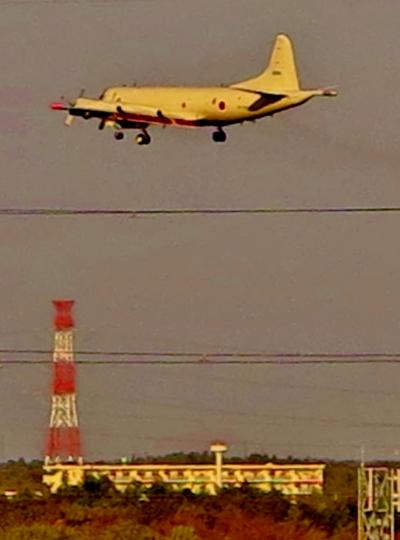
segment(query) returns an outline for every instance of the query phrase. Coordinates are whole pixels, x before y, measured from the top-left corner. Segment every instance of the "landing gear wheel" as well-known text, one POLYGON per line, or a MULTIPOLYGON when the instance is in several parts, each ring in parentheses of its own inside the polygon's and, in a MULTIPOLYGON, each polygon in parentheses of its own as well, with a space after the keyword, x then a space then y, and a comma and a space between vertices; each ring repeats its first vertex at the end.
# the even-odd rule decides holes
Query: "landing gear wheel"
POLYGON ((135 140, 138 145, 146 145, 150 144, 151 140, 151 139, 150 135, 146 132, 144 132, 136 135, 135 140))
POLYGON ((115 133, 114 131, 114 136, 115 140, 123 140, 124 138, 124 133, 121 131, 116 131, 115 133))
POLYGON ((220 129, 214 132, 213 131, 212 137, 213 141, 217 143, 222 143, 226 141, 227 137, 226 133, 220 129))

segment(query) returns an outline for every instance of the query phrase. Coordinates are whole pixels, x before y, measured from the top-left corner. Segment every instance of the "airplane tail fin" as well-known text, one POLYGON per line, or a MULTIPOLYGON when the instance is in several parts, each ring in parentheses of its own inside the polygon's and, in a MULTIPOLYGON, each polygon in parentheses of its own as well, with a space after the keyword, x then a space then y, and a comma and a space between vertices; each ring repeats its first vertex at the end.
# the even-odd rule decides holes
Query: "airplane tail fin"
POLYGON ((265 71, 258 76, 248 80, 230 85, 234 88, 239 88, 247 90, 263 92, 286 91, 296 91, 300 89, 300 84, 295 61, 293 45, 289 37, 284 34, 279 34, 276 38, 268 66, 265 71))

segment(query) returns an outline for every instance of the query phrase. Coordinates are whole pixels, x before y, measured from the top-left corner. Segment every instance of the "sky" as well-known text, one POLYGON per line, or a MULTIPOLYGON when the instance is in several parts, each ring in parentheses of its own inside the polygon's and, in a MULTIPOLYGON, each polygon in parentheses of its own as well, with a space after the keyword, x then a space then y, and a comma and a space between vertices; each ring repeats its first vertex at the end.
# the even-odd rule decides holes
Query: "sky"
MULTIPOLYGON (((266 207, 399 206, 400 38, 400 3, 375 0, 201 0, 128 0, 57 2, 0 2, 0 208, 243 208, 266 207), (229 128, 226 145, 213 145, 210 130, 151 129, 153 141, 149 147, 137 147, 131 135, 123 142, 114 141, 111 130, 98 131, 95 122, 78 121, 68 130, 61 115, 50 110, 48 104, 62 96, 73 100, 83 88, 87 96, 98 96, 105 87, 118 84, 212 85, 239 81, 259 73, 265 66, 276 33, 286 32, 293 38, 303 87, 339 86, 338 99, 316 99, 302 107, 253 124, 229 128)), ((75 298, 76 348, 82 350, 195 351, 202 355, 210 351, 311 352, 400 352, 399 214, 318 215, 110 217, 0 217, 0 348, 53 348, 52 298, 75 298)), ((400 454, 398 399, 399 365, 343 366, 286 366, 277 362, 272 366, 112 366, 78 366, 78 405, 86 460, 207 449, 213 439, 226 440, 233 456, 252 452, 320 458, 359 458, 363 446, 366 459, 397 458, 400 454)), ((0 460, 42 456, 50 405, 50 365, 10 366, 4 353, 0 360, 0 460)))

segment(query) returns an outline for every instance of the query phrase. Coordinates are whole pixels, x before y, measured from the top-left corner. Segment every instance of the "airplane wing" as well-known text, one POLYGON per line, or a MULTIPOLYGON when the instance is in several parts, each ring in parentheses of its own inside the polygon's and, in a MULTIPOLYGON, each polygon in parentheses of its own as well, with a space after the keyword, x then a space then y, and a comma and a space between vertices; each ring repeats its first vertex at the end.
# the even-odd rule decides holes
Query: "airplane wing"
POLYGON ((165 111, 156 108, 134 105, 125 104, 117 106, 116 117, 117 121, 120 120, 151 124, 175 125, 189 127, 195 127, 200 124, 206 118, 203 116, 192 112, 172 111, 165 111))
POLYGON ((175 125, 185 127, 195 127, 201 124, 205 118, 202 115, 190 112, 176 111, 165 111, 152 107, 122 103, 111 103, 100 100, 95 100, 87 98, 79 98, 72 104, 68 104, 56 102, 51 104, 51 108, 55 110, 63 110, 67 112, 65 123, 69 127, 75 117, 82 117, 86 119, 93 118, 98 118, 105 122, 120 122, 126 124, 148 124, 175 125))

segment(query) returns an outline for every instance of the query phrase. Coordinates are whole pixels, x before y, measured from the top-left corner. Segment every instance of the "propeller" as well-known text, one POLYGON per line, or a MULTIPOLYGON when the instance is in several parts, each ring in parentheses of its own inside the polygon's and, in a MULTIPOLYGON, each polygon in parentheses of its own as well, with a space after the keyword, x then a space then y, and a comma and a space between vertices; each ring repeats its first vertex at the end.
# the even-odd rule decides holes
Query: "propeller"
POLYGON ((83 97, 85 93, 85 89, 84 88, 80 90, 78 97, 73 101, 64 97, 66 96, 60 96, 60 101, 51 103, 51 109, 55 110, 68 111, 65 119, 64 124, 69 127, 74 122, 75 116, 70 113, 70 109, 75 107, 78 99, 83 97))
MULTIPOLYGON (((59 105, 64 104, 65 110, 66 110, 71 107, 74 107, 77 99, 84 97, 85 92, 84 88, 80 90, 78 97, 74 100, 67 98, 64 95, 60 96, 60 101, 61 102, 56 104, 59 105), (68 105, 70 107, 67 107, 67 103, 68 105)), ((58 110, 62 110, 61 107, 57 106, 56 109, 58 110)))
POLYGON ((72 115, 68 113, 67 114, 65 118, 64 123, 65 126, 70 127, 75 119, 75 116, 72 115))

